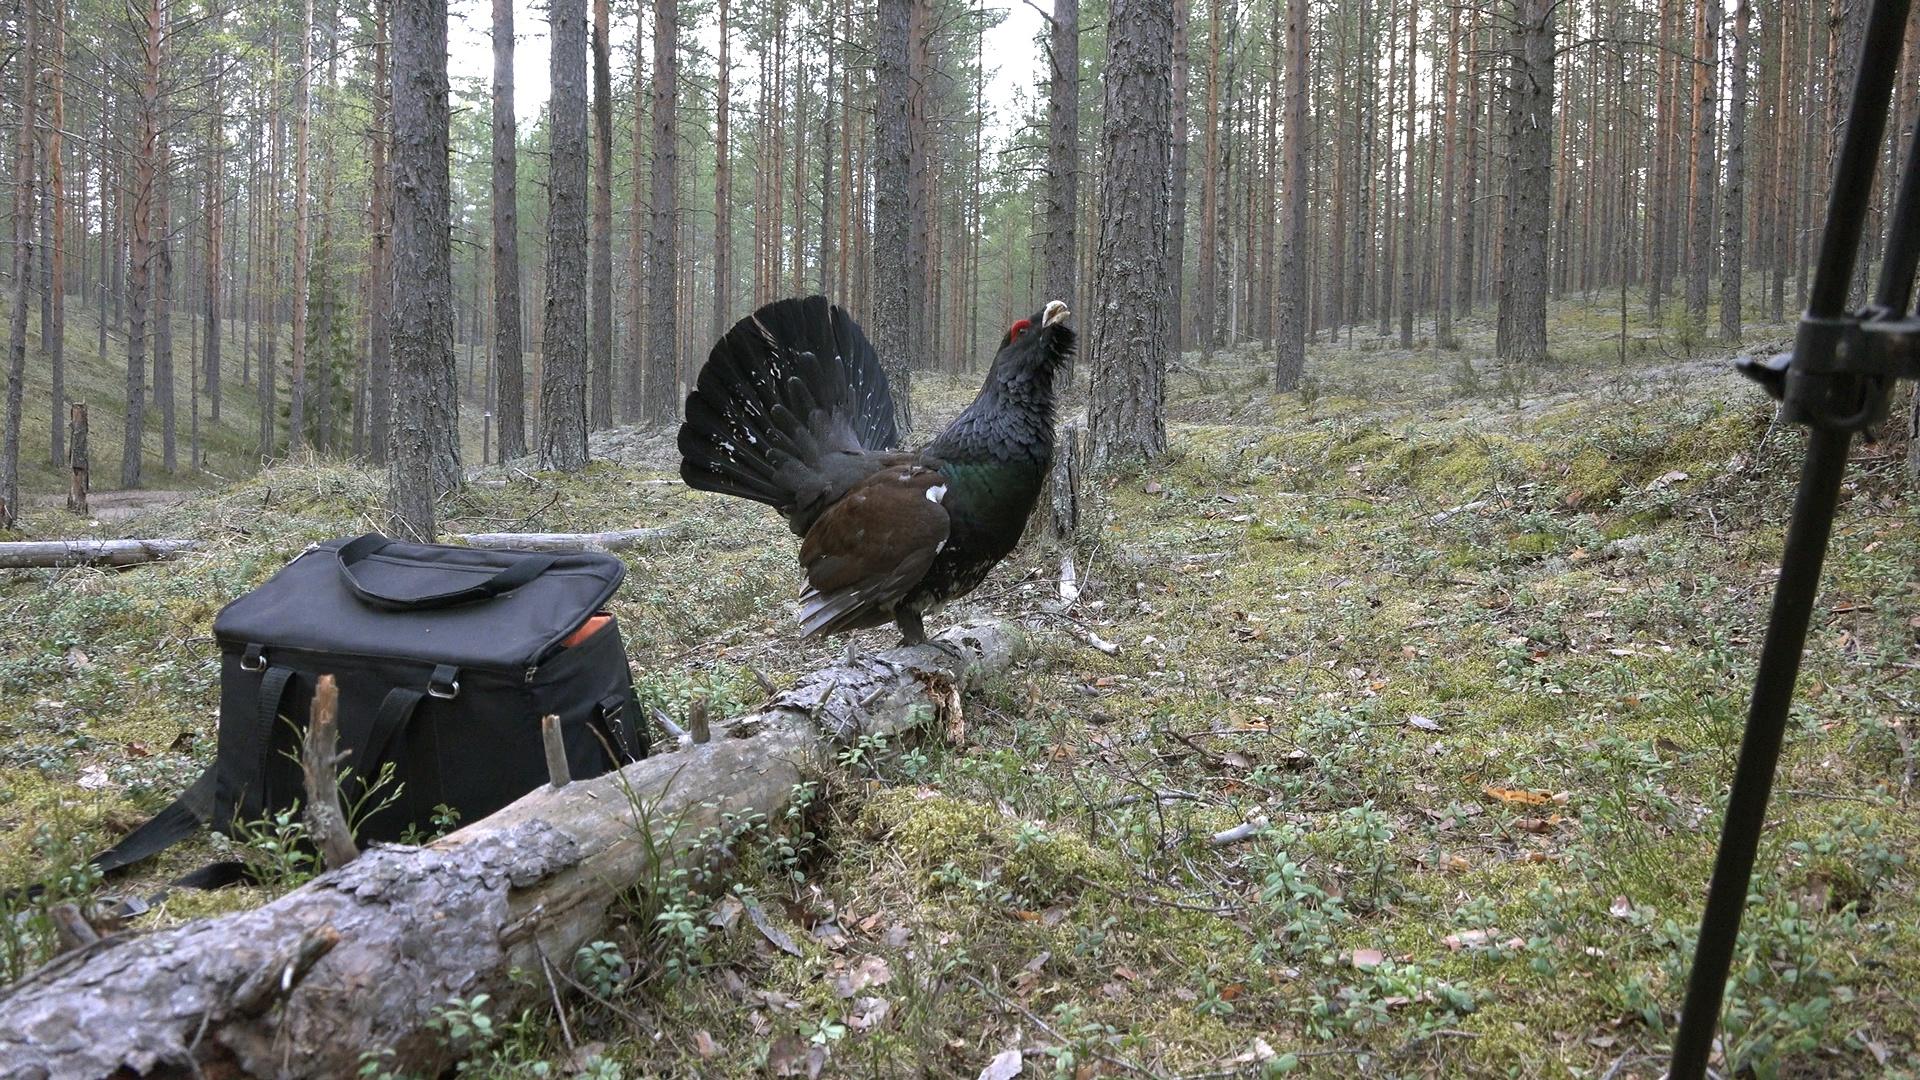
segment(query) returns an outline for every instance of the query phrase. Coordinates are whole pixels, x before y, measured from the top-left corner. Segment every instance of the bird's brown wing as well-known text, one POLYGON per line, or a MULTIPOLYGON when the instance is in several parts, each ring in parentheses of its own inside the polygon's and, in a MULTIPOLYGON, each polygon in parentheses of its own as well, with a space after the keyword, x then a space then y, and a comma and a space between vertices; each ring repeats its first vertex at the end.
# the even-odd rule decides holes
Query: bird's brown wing
POLYGON ((905 464, 875 473, 822 513, 805 536, 800 556, 809 583, 802 595, 799 617, 806 635, 813 636, 878 626, 894 618, 894 605, 918 585, 948 538, 951 519, 942 503, 948 485, 939 470, 922 464, 905 464))

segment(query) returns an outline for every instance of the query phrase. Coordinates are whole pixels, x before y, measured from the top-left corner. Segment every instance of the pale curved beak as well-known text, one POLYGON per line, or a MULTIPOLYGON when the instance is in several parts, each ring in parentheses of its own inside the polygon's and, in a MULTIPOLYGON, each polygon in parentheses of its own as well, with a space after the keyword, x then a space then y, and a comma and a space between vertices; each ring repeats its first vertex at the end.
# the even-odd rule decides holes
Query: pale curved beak
POLYGON ((1059 300, 1053 300, 1048 302, 1043 311, 1042 327, 1050 327, 1068 318, 1071 314, 1066 304, 1059 300))

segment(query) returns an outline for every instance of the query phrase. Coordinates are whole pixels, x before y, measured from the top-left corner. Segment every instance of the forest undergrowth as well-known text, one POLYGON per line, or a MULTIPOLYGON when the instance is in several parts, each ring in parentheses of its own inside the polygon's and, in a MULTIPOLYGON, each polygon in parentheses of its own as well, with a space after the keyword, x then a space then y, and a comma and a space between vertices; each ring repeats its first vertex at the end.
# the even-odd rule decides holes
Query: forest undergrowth
MULTIPOLYGON (((1671 334, 1639 333, 1623 365, 1605 315, 1556 306, 1557 363, 1516 377, 1485 359, 1477 322, 1458 351, 1318 344, 1303 392, 1272 396, 1257 348, 1184 358, 1170 390, 1170 455, 1150 469, 1097 477, 1072 544, 1033 539, 950 619, 993 612, 1029 626, 1030 655, 967 699, 966 741, 860 742, 811 785, 806 810, 769 824, 718 901, 672 885, 573 961, 581 985, 564 1030, 550 1010, 491 1016, 486 1000, 449 1001, 442 1026, 474 1048, 463 1075, 977 1075, 1320 1076, 1657 1077, 1684 977, 1803 440, 1713 352, 1676 349, 1671 334), (1083 590, 1070 605, 1056 591, 1066 555, 1083 590), (791 953, 755 927, 784 929, 791 953)), ((1920 1066, 1920 921, 1913 720, 1920 712, 1920 515, 1902 473, 1902 448, 1874 443, 1856 449, 1728 1001, 1724 1064, 1755 1076, 1915 1075, 1920 1066)), ((211 616, 311 542, 380 525, 381 478, 357 467, 295 462, 108 530, 207 538, 209 554, 129 571, 17 574, 0 585, 0 873, 49 885, 47 899, 142 888, 234 849, 272 885, 211 894, 176 893, 141 926, 252 904, 311 875, 292 821, 182 846, 136 880, 103 886, 80 868, 84 856, 165 803, 211 758, 218 669, 211 616)), ((794 640, 792 538, 770 511, 689 491, 669 475, 601 461, 571 478, 493 469, 442 508, 450 531, 595 529, 686 521, 678 540, 636 554, 617 604, 644 697, 672 715, 700 696, 727 713, 759 703, 758 674, 780 682, 841 650, 794 640)), ((33 906, 0 921, 0 974, 10 980, 47 956, 50 932, 33 906)), ((918 381, 936 414, 965 402, 972 379, 918 381)), ((78 532, 85 524, 47 510, 27 522, 39 535, 78 532)))

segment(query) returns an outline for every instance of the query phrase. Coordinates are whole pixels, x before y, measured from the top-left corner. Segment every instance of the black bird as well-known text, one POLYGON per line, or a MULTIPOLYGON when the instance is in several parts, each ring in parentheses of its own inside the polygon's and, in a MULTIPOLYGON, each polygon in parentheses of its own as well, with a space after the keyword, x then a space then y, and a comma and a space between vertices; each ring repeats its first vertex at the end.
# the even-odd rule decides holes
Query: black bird
POLYGON ((757 500, 777 508, 803 541, 799 557, 809 583, 800 598, 799 619, 808 637, 897 623, 906 645, 925 642, 923 616, 974 589, 1017 544, 1049 471, 1053 449, 1056 377, 1075 351, 1066 305, 1055 300, 1007 330, 978 397, 944 431, 918 451, 899 450, 893 400, 876 353, 855 321, 821 295, 770 303, 733 326, 713 348, 688 402, 678 437, 682 476, 691 487, 757 500))

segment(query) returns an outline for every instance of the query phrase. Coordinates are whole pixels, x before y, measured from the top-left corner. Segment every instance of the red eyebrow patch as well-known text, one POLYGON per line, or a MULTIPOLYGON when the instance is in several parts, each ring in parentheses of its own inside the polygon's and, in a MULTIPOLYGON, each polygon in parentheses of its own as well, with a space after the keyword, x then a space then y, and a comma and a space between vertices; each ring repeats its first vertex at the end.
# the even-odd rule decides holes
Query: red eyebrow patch
POLYGON ((1011 338, 1017 339, 1022 333, 1031 328, 1031 321, 1024 318, 1017 321, 1010 327, 1009 334, 1011 338))

